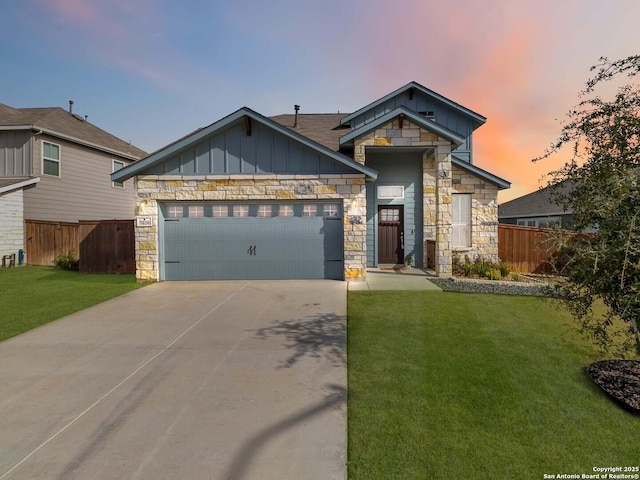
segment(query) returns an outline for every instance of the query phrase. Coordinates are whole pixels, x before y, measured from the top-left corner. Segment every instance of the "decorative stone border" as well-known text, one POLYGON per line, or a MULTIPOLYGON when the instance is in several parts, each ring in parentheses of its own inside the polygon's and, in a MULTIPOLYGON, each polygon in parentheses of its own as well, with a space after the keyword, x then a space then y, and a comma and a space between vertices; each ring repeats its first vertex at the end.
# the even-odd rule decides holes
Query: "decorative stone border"
POLYGON ((472 279, 465 279, 452 277, 448 278, 435 278, 429 277, 430 281, 445 291, 450 291, 470 293, 485 293, 517 295, 544 296, 548 285, 545 283, 521 282, 472 279))

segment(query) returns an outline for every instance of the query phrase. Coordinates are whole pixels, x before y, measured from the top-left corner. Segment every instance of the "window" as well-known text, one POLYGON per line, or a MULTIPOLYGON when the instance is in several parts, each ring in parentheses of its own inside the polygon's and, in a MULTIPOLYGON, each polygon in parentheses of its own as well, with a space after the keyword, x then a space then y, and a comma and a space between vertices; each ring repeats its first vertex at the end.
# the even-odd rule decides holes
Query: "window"
POLYGON ((259 205, 258 208, 257 213, 257 217, 263 217, 261 218, 267 217, 271 217, 272 215, 272 206, 270 205, 259 205))
POLYGON ((533 218, 519 218, 516 223, 521 226, 526 226, 538 228, 552 228, 561 225, 561 217, 555 217, 533 218))
POLYGON ((387 199, 404 198, 404 186, 379 185, 377 188, 377 195, 379 199, 387 199))
POLYGON ((339 216, 339 205, 337 204, 328 204, 324 205, 324 215, 330 217, 335 217, 339 216))
POLYGON ((248 205, 234 205, 233 208, 233 216, 236 217, 248 217, 249 215, 249 209, 248 205))
POLYGON ((43 174, 55 176, 60 176, 60 146, 55 144, 43 141, 43 174))
POLYGON ((279 216, 282 217, 292 217, 294 216, 294 212, 293 207, 292 205, 280 205, 279 208, 279 216))
MULTIPOLYGON (((125 165, 123 161, 113 160, 112 163, 112 173, 124 168, 125 165)), ((117 187, 124 188, 124 182, 112 182, 112 187, 117 187)))
POLYGON ((172 205, 168 206, 168 218, 182 218, 184 214, 182 205, 172 205))
POLYGON ((204 217, 204 206, 200 205, 190 205, 188 208, 188 216, 190 217, 197 218, 204 217))
POLYGON ((303 217, 315 217, 317 214, 317 205, 313 204, 305 204, 303 207, 303 217))
POLYGON ((452 230, 452 247, 471 247, 471 194, 452 194, 452 211, 453 215, 452 230))
POLYGON ((212 208, 212 216, 215 217, 228 217, 228 206, 226 205, 213 205, 212 208))

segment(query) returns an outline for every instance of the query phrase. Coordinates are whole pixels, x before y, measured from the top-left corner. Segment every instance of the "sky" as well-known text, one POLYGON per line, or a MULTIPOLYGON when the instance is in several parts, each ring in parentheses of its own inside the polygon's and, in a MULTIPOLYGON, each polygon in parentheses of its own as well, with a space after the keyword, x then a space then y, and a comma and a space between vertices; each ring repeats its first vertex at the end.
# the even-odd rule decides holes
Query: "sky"
POLYGON ((474 164, 511 182, 511 188, 499 194, 500 203, 533 191, 546 184, 542 176, 564 164, 571 152, 563 152, 549 159, 532 163, 557 137, 570 108, 579 102, 578 94, 589 77, 589 69, 601 56, 617 59, 640 53, 640 1, 628 0, 268 0, 3 0, 0 36, 0 102, 15 107, 64 107, 73 99, 75 113, 88 116, 88 121, 150 153, 194 130, 210 124, 245 105, 267 116, 293 112, 293 104, 301 104, 301 113, 353 112, 413 80, 486 117, 488 121, 474 133, 474 164))

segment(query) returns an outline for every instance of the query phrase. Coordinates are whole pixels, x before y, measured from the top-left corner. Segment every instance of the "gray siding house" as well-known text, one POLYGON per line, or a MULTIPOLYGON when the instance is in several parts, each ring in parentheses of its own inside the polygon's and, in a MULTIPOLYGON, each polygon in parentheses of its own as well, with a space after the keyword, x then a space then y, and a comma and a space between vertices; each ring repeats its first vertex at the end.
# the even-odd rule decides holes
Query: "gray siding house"
MULTIPOLYGON (((503 224, 510 224, 530 227, 543 228, 547 228, 555 225, 567 229, 572 229, 573 217, 572 211, 567 211, 561 206, 554 202, 553 193, 551 187, 545 187, 536 191, 511 200, 499 205, 498 210, 499 222, 503 224)), ((558 193, 566 193, 570 190, 570 186, 562 184, 559 188, 558 193)))
POLYGON ((145 156, 145 152, 89 123, 86 119, 60 108, 14 108, 0 103, 0 255, 9 255, 25 249, 24 220, 37 220, 49 222, 77 222, 81 220, 130 219, 134 217, 135 193, 132 182, 112 182, 110 174, 145 156))
POLYGON ((158 280, 223 279, 289 279, 308 278, 355 279, 365 277, 367 266, 398 267, 407 264, 431 268, 440 276, 450 276, 454 252, 497 259, 497 193, 511 184, 473 164, 472 133, 486 121, 484 117, 418 84, 412 82, 351 114, 291 114, 267 118, 246 107, 169 145, 146 158, 112 174, 112 181, 121 182, 135 178, 137 196, 136 219, 136 261, 138 278, 158 280))

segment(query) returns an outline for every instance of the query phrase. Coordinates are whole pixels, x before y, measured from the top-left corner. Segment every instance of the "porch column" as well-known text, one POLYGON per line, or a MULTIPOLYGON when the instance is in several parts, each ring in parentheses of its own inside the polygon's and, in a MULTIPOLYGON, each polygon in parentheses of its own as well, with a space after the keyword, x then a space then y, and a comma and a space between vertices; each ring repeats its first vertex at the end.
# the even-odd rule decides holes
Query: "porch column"
POLYGON ((452 273, 452 251, 451 247, 452 239, 452 222, 453 218, 452 211, 452 178, 451 145, 437 145, 435 162, 436 170, 436 243, 435 268, 436 275, 440 277, 450 277, 452 273))

